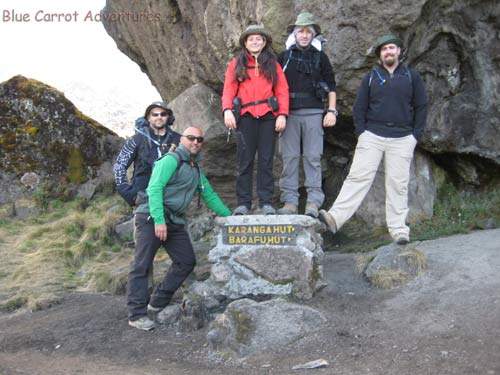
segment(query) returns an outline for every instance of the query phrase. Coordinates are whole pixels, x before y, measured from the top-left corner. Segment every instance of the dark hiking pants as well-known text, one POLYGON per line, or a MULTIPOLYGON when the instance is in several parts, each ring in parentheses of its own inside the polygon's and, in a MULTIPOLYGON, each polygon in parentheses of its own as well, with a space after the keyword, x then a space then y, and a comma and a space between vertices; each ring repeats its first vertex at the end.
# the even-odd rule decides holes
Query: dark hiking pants
POLYGON ((251 208, 252 201, 253 181, 253 169, 256 152, 258 154, 257 171, 257 195, 259 199, 259 206, 271 204, 274 189, 273 166, 273 162, 275 150, 275 117, 269 114, 260 118, 255 118, 249 115, 243 115, 238 124, 237 141, 238 174, 236 188, 238 202, 238 206, 242 205, 251 208))
POLYGON ((135 217, 136 239, 135 255, 128 278, 127 295, 127 303, 129 320, 136 320, 147 315, 147 303, 157 307, 163 307, 167 306, 173 295, 192 271, 195 265, 195 256, 189 236, 183 225, 167 224, 167 241, 161 241, 155 236, 153 220, 146 214, 137 213, 135 217), (162 281, 156 287, 150 299, 148 288, 148 274, 157 251, 163 245, 170 257, 172 264, 162 281))

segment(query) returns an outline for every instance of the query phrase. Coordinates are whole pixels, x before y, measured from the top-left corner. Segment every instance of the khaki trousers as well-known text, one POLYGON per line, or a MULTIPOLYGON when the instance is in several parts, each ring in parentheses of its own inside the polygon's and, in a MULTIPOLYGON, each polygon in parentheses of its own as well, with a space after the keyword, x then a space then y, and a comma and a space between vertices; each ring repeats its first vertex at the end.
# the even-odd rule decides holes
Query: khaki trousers
POLYGON ((395 238, 401 235, 409 235, 409 228, 405 222, 408 212, 408 187, 411 161, 417 141, 413 135, 400 138, 387 138, 378 136, 368 131, 364 131, 359 137, 349 174, 344 182, 340 192, 329 212, 333 215, 338 229, 356 212, 371 187, 381 160, 384 156, 386 203, 386 221, 390 235, 395 238))

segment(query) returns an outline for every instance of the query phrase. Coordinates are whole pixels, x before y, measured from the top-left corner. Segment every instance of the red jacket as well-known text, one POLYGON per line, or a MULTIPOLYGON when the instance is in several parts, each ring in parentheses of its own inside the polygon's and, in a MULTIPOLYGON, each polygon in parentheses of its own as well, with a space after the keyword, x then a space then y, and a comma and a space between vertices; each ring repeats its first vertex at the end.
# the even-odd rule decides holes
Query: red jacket
MULTIPOLYGON (((234 108, 232 102, 235 97, 239 97, 243 105, 246 103, 267 99, 273 96, 277 97, 279 108, 277 112, 273 112, 274 116, 283 115, 288 116, 289 110, 289 94, 288 83, 280 65, 276 62, 277 80, 276 84, 273 88, 271 83, 267 80, 262 72, 255 68, 255 58, 252 56, 248 56, 248 63, 247 70, 248 78, 241 82, 236 79, 235 71, 236 65, 236 57, 229 62, 225 75, 224 86, 222 98, 222 110, 234 108)), ((242 108, 241 115, 245 113, 250 113, 253 117, 258 118, 264 115, 270 111, 270 107, 267 102, 242 108)))

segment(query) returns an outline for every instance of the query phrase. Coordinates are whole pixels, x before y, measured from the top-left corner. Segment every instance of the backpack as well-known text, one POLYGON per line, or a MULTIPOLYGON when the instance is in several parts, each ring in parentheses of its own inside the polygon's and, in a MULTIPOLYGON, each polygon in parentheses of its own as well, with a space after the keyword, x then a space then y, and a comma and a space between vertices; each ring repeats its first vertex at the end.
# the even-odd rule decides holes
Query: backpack
POLYGON ((153 142, 158 148, 158 158, 159 158, 168 152, 172 143, 174 135, 174 131, 168 128, 167 135, 163 143, 160 144, 157 140, 153 139, 149 133, 148 129, 149 125, 147 121, 144 117, 139 117, 135 122, 135 133, 143 136, 141 137, 136 137, 136 143, 138 150, 142 147, 145 139, 149 140, 148 141, 148 148, 151 148, 153 142))
MULTIPOLYGON (((202 177, 202 172, 200 167, 198 163, 194 161, 194 165, 198 171, 199 176, 198 189, 197 187, 198 192, 197 207, 198 209, 201 208, 201 193, 204 191, 205 187, 202 182, 201 175, 202 177)), ((173 151, 170 151, 158 159, 159 160, 164 157, 168 155, 170 155, 174 157, 177 161, 177 166, 174 175, 178 173, 182 164, 186 163, 186 161, 181 158, 177 152, 175 148, 173 151)))

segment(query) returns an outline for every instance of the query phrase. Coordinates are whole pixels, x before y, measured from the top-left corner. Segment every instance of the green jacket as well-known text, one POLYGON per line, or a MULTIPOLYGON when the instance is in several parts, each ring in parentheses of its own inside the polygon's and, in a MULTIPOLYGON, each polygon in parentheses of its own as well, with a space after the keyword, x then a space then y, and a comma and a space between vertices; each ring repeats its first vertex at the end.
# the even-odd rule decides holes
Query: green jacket
POLYGON ((220 216, 230 216, 231 212, 215 192, 199 167, 200 155, 196 155, 193 160, 188 150, 181 145, 173 152, 169 152, 155 162, 150 180, 147 189, 148 202, 141 205, 137 208, 136 213, 149 213, 152 217, 155 224, 186 224, 185 213, 196 192, 199 191, 203 200, 210 209, 220 216))

